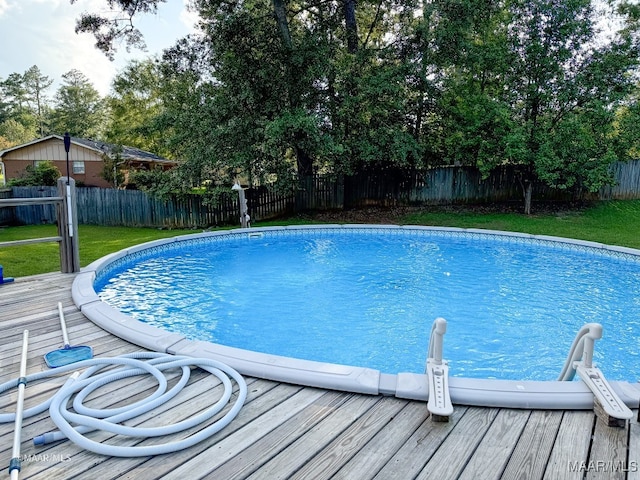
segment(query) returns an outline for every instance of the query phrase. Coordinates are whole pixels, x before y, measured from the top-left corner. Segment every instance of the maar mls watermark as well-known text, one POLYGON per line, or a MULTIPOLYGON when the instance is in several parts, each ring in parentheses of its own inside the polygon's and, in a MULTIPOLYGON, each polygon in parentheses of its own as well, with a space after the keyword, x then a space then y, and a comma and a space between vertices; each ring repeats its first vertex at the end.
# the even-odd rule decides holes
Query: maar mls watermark
POLYGON ((640 471, 640 466, 638 462, 634 461, 629 462, 621 461, 593 461, 582 461, 568 462, 568 471, 575 473, 585 473, 589 472, 596 473, 623 473, 636 472, 640 471))
POLYGON ((39 462, 48 463, 60 463, 69 461, 71 459, 71 455, 67 454, 54 454, 43 453, 39 454, 22 454, 20 457, 20 461, 24 463, 41 463, 39 462))

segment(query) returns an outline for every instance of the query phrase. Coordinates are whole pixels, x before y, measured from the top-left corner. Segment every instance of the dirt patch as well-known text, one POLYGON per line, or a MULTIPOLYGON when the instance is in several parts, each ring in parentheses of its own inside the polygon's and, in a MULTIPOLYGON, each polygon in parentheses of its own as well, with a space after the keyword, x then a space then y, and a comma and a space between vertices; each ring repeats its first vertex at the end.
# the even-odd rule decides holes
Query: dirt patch
POLYGON ((311 212, 297 215, 296 218, 300 218, 304 220, 310 220, 329 223, 348 224, 399 224, 406 215, 415 212, 425 211, 416 207, 366 207, 358 209, 338 210, 311 212))
MULTIPOLYGON (((462 214, 466 213, 483 214, 504 213, 523 214, 523 206, 518 203, 497 203, 493 204, 428 206, 365 207, 357 209, 323 211, 302 213, 294 217, 303 220, 342 224, 402 224, 407 215, 415 213, 427 213, 436 212, 455 214, 462 214)), ((571 203, 544 203, 534 204, 532 216, 541 215, 567 215, 581 211, 593 204, 585 202, 573 202, 571 203)))

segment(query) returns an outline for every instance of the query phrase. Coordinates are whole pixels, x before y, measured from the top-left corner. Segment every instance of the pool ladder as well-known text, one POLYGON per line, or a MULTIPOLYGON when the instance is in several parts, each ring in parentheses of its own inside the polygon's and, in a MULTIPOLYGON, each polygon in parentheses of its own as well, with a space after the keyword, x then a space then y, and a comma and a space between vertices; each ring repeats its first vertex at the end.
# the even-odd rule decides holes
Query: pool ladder
POLYGON ((578 332, 574 340, 558 381, 571 381, 577 373, 580 378, 592 392, 594 396, 594 409, 597 415, 602 417, 609 426, 625 426, 627 421, 633 417, 633 413, 618 396, 599 369, 593 363, 593 356, 595 340, 602 338, 602 326, 597 323, 586 323, 578 332))
POLYGON ((426 369, 428 380, 429 392, 427 408, 432 415, 434 421, 444 422, 448 421, 449 417, 453 412, 453 408, 449 393, 448 376, 448 362, 442 359, 443 343, 443 337, 446 332, 447 321, 442 318, 438 318, 433 322, 430 338, 427 358, 426 369))

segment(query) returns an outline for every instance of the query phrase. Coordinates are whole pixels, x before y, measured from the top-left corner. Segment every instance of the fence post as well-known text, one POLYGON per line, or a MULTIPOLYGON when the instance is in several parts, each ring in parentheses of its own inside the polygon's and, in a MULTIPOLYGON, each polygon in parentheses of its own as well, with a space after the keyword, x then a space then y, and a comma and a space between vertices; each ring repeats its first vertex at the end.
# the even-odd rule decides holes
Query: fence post
POLYGON ((75 180, 73 178, 61 177, 57 181, 58 194, 64 200, 56 206, 57 213, 58 233, 62 239, 60 245, 60 255, 61 271, 64 273, 72 273, 80 271, 77 212, 75 180))

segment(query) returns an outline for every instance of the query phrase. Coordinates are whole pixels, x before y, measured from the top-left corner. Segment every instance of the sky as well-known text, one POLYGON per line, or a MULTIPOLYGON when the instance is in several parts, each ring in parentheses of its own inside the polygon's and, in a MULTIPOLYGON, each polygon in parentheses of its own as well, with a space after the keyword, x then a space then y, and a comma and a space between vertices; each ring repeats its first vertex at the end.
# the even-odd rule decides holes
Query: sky
POLYGON ((123 69, 130 60, 147 58, 173 45, 176 40, 193 32, 196 15, 186 9, 187 0, 169 0, 159 7, 157 15, 140 16, 135 25, 141 30, 147 45, 147 52, 134 49, 127 53, 125 46, 121 44, 112 62, 94 46, 95 41, 91 34, 75 34, 75 21, 83 12, 98 13, 108 10, 107 0, 79 0, 71 6, 70 0, 0 0, 0 80, 4 80, 12 73, 23 73, 35 64, 40 72, 55 81, 47 93, 50 98, 61 85, 63 74, 73 69, 80 70, 103 96, 109 94, 111 82, 117 72, 123 69))

